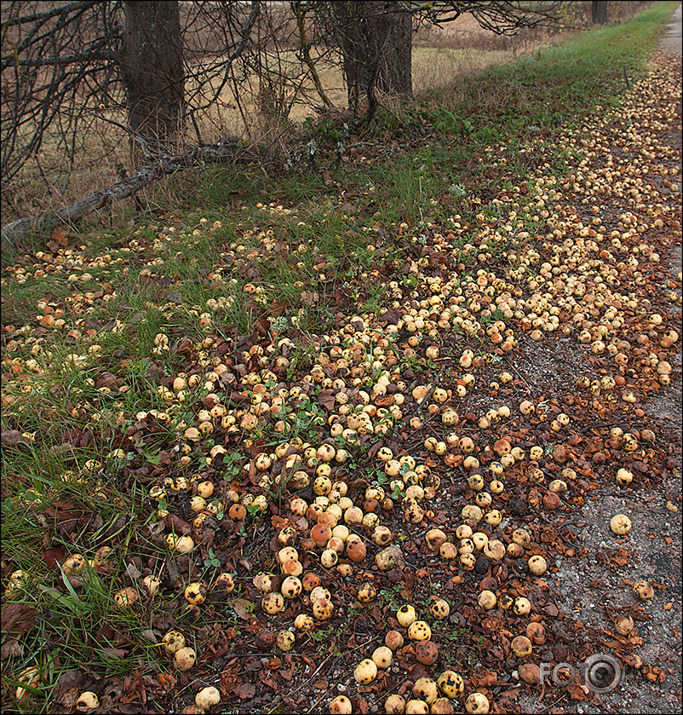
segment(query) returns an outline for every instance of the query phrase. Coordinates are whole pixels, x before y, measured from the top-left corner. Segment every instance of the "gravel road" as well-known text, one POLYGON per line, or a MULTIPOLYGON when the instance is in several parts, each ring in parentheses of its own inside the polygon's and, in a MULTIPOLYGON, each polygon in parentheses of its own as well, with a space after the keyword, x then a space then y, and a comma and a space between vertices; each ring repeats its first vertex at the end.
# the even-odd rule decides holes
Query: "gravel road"
MULTIPOLYGON (((571 700, 559 687, 538 688, 538 696, 521 698, 518 705, 524 713, 674 713, 682 710, 681 644, 681 438, 682 428, 681 357, 679 352, 674 362, 674 378, 669 389, 644 405, 646 419, 661 438, 669 442, 672 461, 679 466, 671 469, 667 477, 653 489, 635 491, 626 494, 616 486, 603 488, 582 511, 577 521, 582 524, 581 540, 588 553, 584 560, 567 560, 561 565, 556 585, 565 605, 602 644, 614 630, 613 617, 618 613, 630 613, 635 616, 638 611, 629 584, 642 577, 656 585, 656 595, 645 609, 651 617, 636 623, 642 645, 633 651, 649 666, 661 669, 662 683, 643 676, 645 672, 623 667, 621 682, 611 693, 598 696, 598 704, 571 700), (610 516, 617 513, 627 514, 638 528, 632 531, 625 546, 629 553, 629 562, 616 568, 612 558, 619 546, 608 528, 610 516)), ((666 55, 682 55, 681 9, 679 5, 660 44, 661 51, 666 55)), ((672 278, 681 272, 681 236, 679 230, 665 263, 672 278)), ((666 138, 680 154, 680 128, 681 106, 677 107, 679 127, 666 138)), ((672 305, 671 312, 680 333, 681 308, 672 305)), ((600 649, 611 657, 609 646, 600 649)))

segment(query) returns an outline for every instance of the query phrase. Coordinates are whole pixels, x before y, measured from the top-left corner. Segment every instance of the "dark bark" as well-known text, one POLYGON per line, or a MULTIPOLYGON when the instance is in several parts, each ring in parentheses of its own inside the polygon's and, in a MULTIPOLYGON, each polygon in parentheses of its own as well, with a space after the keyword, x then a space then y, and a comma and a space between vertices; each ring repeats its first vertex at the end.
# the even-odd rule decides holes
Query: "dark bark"
POLYGON ((127 96, 129 125, 132 130, 150 140, 158 139, 162 141, 173 138, 177 133, 182 120, 184 105, 184 86, 182 40, 178 2, 153 1, 143 2, 129 2, 124 2, 125 12, 125 26, 120 61, 121 73, 127 96))
POLYGON ((378 65, 376 87, 382 92, 412 97, 411 65, 412 55, 412 17, 409 13, 392 11, 380 14, 373 22, 372 32, 376 39, 372 47, 374 52, 376 46, 378 65))
POLYGON ((361 99, 365 94, 368 104, 368 114, 372 113, 376 104, 375 90, 407 97, 412 96, 411 72, 412 44, 412 14, 395 9, 397 5, 387 2, 335 2, 333 7, 339 39, 343 56, 343 64, 350 108, 357 114, 361 99))
POLYGON ((607 0, 592 0, 591 5, 592 23, 595 24, 606 25, 608 22, 608 6, 609 4, 607 0))

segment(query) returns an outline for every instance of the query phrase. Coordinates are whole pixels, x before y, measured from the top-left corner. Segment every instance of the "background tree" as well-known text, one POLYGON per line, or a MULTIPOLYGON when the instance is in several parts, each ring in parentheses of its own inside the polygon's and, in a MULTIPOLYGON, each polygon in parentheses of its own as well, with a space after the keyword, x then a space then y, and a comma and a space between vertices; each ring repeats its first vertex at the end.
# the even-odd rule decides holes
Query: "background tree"
MULTIPOLYGON (((221 124, 220 113, 210 114, 228 103, 223 95, 226 86, 249 76, 248 56, 254 52, 251 34, 263 4, 257 1, 246 3, 195 2, 180 8, 178 2, 104 2, 100 1, 48 2, 38 0, 27 2, 3 2, 0 6, 2 25, 2 93, 0 101, 2 208, 16 208, 19 195, 32 210, 37 206, 30 198, 40 193, 50 211, 39 220, 14 221, 13 228, 3 227, 3 240, 36 227, 54 225, 57 220, 72 221, 113 201, 129 196, 164 174, 211 157, 222 161, 229 157, 224 147, 214 147, 214 153, 201 151, 200 114, 217 125, 214 144, 221 124), (71 188, 79 176, 76 166, 87 167, 101 187, 118 178, 122 183, 131 168, 128 153, 123 149, 129 136, 137 137, 149 166, 121 186, 112 186, 55 213, 51 207, 74 195, 71 188), (188 134, 187 125, 195 132, 195 143, 188 134), (244 66, 241 72, 234 67, 239 60, 244 66)), ((81 187, 91 192, 92 181, 81 187)))
POLYGON ((163 142, 176 136, 181 125, 185 106, 184 91, 183 46, 178 1, 159 1, 137 2, 126 1, 124 5, 125 23, 119 58, 120 71, 127 98, 128 125, 132 131, 149 140, 155 139, 163 142))
POLYGON ((369 112, 373 113, 376 102, 375 90, 407 97, 412 97, 411 61, 412 55, 412 14, 395 3, 387 2, 351 2, 333 2, 334 31, 342 50, 344 75, 347 88, 349 107, 356 115, 362 93, 367 98, 369 112))
MULTIPOLYGON (((150 168, 133 182, 105 194, 113 199, 128 196, 162 174, 212 157, 224 161, 252 150, 248 142, 261 142, 255 153, 260 158, 279 151, 285 167, 312 154, 288 141, 295 133, 289 114, 297 104, 311 110, 332 109, 338 68, 343 70, 349 107, 360 122, 370 120, 383 94, 412 96, 412 36, 419 24, 441 26, 469 13, 485 29, 499 35, 514 35, 522 29, 557 24, 557 7, 576 8, 577 3, 443 0, 420 2, 293 0, 289 3, 196 1, 191 3, 84 0, 10 0, 0 3, 2 92, 0 102, 2 208, 20 216, 73 201, 94 185, 107 187, 139 167, 131 165, 128 138, 136 137, 150 168)), ((85 208, 100 206, 100 196, 87 200, 85 208)), ((63 214, 66 221, 84 214, 80 210, 63 214)), ((639 3, 619 3, 619 8, 639 7, 639 3)))
POLYGON ((372 117, 377 105, 376 91, 408 97, 412 95, 412 42, 413 28, 419 23, 442 25, 467 14, 472 15, 483 28, 499 35, 514 35, 522 29, 557 24, 561 2, 519 2, 496 0, 490 2, 454 0, 424 3, 416 1, 382 2, 315 2, 316 12, 327 17, 331 27, 331 34, 342 51, 344 75, 347 87, 349 107, 357 117, 362 97, 366 98, 365 122, 372 117))
POLYGON ((595 24, 606 25, 608 22, 608 8, 609 2, 606 0, 592 0, 591 5, 591 15, 592 23, 595 24))
POLYGON ((38 161, 38 170, 44 175, 38 156, 45 139, 49 136, 69 164, 79 149, 79 138, 87 133, 93 122, 92 108, 106 100, 108 80, 116 64, 115 48, 120 36, 119 4, 112 3, 80 1, 63 3, 5 2, 0 5, 2 16, 2 56, 0 63, 2 78, 2 93, 0 97, 0 122, 2 137, 0 156, 1 175, 5 186, 29 160, 38 161))

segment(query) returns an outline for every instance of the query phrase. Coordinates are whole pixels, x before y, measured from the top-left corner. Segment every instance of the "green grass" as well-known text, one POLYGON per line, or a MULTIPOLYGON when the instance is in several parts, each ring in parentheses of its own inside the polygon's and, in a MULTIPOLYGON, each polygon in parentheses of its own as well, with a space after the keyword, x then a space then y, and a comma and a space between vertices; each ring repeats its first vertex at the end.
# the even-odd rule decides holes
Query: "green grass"
POLYGON ((675 7, 675 3, 664 2, 655 4, 626 24, 593 29, 562 43, 511 63, 492 68, 477 76, 459 80, 449 101, 448 93, 437 89, 427 97, 438 105, 431 111, 442 115, 449 111, 465 124, 463 133, 469 134, 476 144, 487 144, 529 132, 550 131, 560 123, 570 126, 579 123, 583 116, 593 113, 606 97, 618 97, 625 89, 625 70, 630 82, 641 77, 647 66, 647 55, 654 47, 661 33, 661 25, 667 21, 675 7))
MULTIPOLYGON (((7 451, 2 468, 3 487, 10 494, 2 503, 3 557, 35 578, 41 587, 24 590, 16 599, 45 613, 27 639, 24 652, 2 676, 8 685, 24 666, 40 661, 46 673, 39 686, 45 697, 30 706, 35 711, 54 711, 51 693, 61 672, 74 667, 101 668, 112 676, 169 665, 142 633, 151 628, 155 615, 178 606, 174 595, 150 601, 125 613, 112 610, 112 594, 127 583, 122 576, 132 555, 159 566, 165 555, 147 534, 144 497, 163 452, 176 438, 173 424, 140 436, 125 471, 113 455, 120 432, 135 424, 138 411, 169 410, 174 420, 190 420, 200 406, 196 394, 172 409, 159 393, 151 368, 167 379, 197 363, 174 346, 184 336, 194 343, 211 333, 237 341, 250 335, 259 316, 275 317, 273 303, 280 303, 280 333, 299 341, 290 354, 290 374, 310 367, 316 354, 313 342, 336 326, 336 290, 352 298, 349 312, 380 314, 391 302, 379 273, 418 255, 410 238, 457 212, 472 225, 470 240, 476 244, 476 210, 467 208, 467 195, 504 190, 512 192, 527 181, 529 157, 521 150, 529 137, 544 137, 539 152, 559 175, 573 166, 573 148, 557 146, 553 140, 560 128, 579 127, 584 119, 621 100, 625 70, 631 82, 646 72, 648 52, 677 3, 659 2, 627 24, 593 30, 530 57, 459 81, 450 91, 430 92, 396 114, 381 111, 362 139, 377 158, 368 164, 335 167, 330 145, 344 136, 329 124, 320 130, 318 166, 328 166, 344 197, 303 162, 283 177, 268 178, 253 171, 206 168, 195 196, 183 183, 177 200, 192 204, 179 223, 169 218, 146 218, 135 232, 121 229, 82 238, 88 260, 108 255, 113 262, 76 265, 57 273, 20 282, 3 272, 3 325, 27 326, 25 339, 3 349, 3 359, 35 360, 39 373, 27 368, 19 379, 4 380, 3 395, 15 401, 3 406, 2 428, 34 434, 32 443, 7 451), (74 596, 58 569, 47 569, 43 559, 45 532, 51 533, 51 546, 91 557, 97 547, 110 543, 119 546, 111 572, 86 571, 82 588, 74 596), (115 290, 112 300, 85 299, 80 313, 67 312, 67 328, 36 334, 41 299, 64 307, 67 296, 115 290), (69 535, 61 530, 52 506, 61 502, 100 518, 69 535), (502 187, 484 149, 505 143, 506 172, 518 179, 502 187), (126 653, 114 658, 94 635, 104 624, 122 635, 126 653), (64 432, 89 429, 94 434, 92 443, 63 450, 64 432), (96 383, 105 369, 114 373, 129 389, 109 394, 96 383), (395 135, 413 138, 415 146, 376 150, 395 135), (169 350, 156 353, 155 337, 162 332, 169 337, 169 350), (92 281, 70 283, 69 275, 92 274, 92 281), (161 240, 157 234, 170 224, 177 230, 161 240), (102 463, 101 473, 85 466, 94 459, 102 463), (81 365, 66 358, 70 353, 86 357, 81 365), (80 330, 81 338, 69 338, 68 329, 80 330), (270 202, 292 210, 290 214, 269 206, 270 202), (92 336, 86 335, 89 323, 97 326, 92 336), (209 313, 210 323, 201 324, 202 313, 209 313)), ((313 402, 300 404, 292 434, 313 442, 324 413, 313 402)), ((458 247, 462 281, 474 271, 477 252, 458 247)), ((241 473, 241 451, 226 460, 225 481, 241 473)), ((33 256, 5 255, 3 265, 20 264, 33 274, 33 256)), ((525 229, 534 225, 523 209, 524 199, 516 192, 525 229)), ((408 276, 393 276, 408 292, 415 287, 408 276)), ((501 257, 507 245, 490 243, 488 251, 501 257)), ((259 436, 274 445, 279 437, 266 429, 259 436)), ((396 592, 383 592, 384 602, 398 604, 396 592)), ((486 215, 494 224, 500 218, 492 208, 486 215)), ((465 631, 454 639, 473 640, 465 631)), ((324 640, 322 628, 310 637, 324 640)), ((427 368, 415 360, 414 372, 427 368)))

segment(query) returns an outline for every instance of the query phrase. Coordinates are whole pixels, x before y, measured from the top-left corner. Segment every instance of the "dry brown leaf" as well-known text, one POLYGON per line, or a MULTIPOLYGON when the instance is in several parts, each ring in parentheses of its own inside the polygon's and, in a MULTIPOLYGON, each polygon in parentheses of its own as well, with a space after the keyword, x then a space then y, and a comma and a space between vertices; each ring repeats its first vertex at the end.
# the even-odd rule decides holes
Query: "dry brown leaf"
POLYGON ((26 443, 20 431, 15 430, 5 430, 1 432, 0 438, 3 446, 10 447, 16 446, 20 444, 26 443))
POLYGON ((326 409, 330 411, 334 409, 336 402, 331 390, 327 389, 321 391, 318 395, 318 402, 326 409))
POLYGON ((244 683, 233 689, 233 694, 238 696, 241 700, 248 700, 253 698, 256 692, 256 688, 253 684, 249 683, 244 683))
POLYGON ((1 614, 0 626, 3 633, 8 633, 14 640, 27 633, 34 627, 37 610, 32 607, 16 603, 10 603, 3 606, 1 614))
POLYGON ((246 620, 250 620, 250 607, 252 606, 251 602, 242 598, 238 598, 231 604, 234 611, 241 619, 246 620))
POLYGON ((43 553, 43 558, 48 568, 50 569, 54 567, 56 563, 61 563, 66 559, 66 554, 64 550, 60 547, 51 547, 46 549, 43 553))

